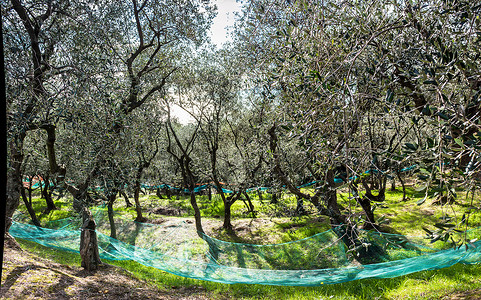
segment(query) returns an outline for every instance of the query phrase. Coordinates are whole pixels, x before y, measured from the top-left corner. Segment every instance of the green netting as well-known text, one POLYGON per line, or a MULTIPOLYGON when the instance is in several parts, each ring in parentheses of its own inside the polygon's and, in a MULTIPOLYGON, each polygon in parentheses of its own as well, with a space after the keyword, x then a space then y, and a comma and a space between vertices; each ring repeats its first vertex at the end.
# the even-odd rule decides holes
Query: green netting
MULTIPOLYGON (((94 210, 101 258, 112 260, 132 260, 179 276, 225 283, 241 283, 275 285, 308 286, 337 283, 366 278, 389 278, 424 270, 440 269, 459 263, 471 264, 481 262, 481 241, 475 242, 467 248, 450 248, 442 242, 431 244, 421 237, 414 237, 365 231, 360 232, 361 247, 366 247, 367 259, 360 260, 353 252, 348 250, 339 235, 331 230, 300 240, 283 244, 259 245, 225 242, 196 232, 193 222, 176 219, 167 219, 161 224, 138 223, 115 215, 117 239, 109 238, 110 228, 106 209, 99 208, 94 210)), ((18 222, 23 220, 18 216, 9 231, 14 237, 30 240, 49 247, 78 252, 80 241, 80 221, 76 219, 67 219, 49 223, 45 229, 18 222)), ((481 234, 481 227, 468 231, 468 239, 480 238, 481 234)))

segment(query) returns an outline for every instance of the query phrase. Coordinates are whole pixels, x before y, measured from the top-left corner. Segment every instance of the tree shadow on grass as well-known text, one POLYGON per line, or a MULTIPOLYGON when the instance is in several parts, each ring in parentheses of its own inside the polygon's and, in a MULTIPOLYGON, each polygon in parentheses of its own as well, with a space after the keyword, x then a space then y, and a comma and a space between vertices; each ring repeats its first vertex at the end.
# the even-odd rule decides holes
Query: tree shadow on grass
POLYGON ((40 269, 39 266, 32 264, 14 268, 9 274, 6 278, 1 287, 1 292, 0 294, 3 295, 14 285, 19 278, 21 278, 22 274, 30 270, 35 270, 40 269))
MULTIPOLYGON (((10 289, 15 286, 18 280, 23 277, 28 281, 28 276, 23 273, 30 271, 37 271, 42 270, 51 271, 60 275, 56 284, 52 285, 49 289, 55 295, 49 294, 52 299, 68 299, 72 298, 70 297, 65 290, 67 287, 72 286, 75 282, 73 278, 61 272, 51 268, 47 267, 40 266, 33 264, 29 264, 24 266, 14 268, 9 274, 5 280, 2 284, 0 291, 0 295, 5 296, 10 289)), ((40 295, 34 295, 39 297, 46 296, 40 292, 36 292, 40 295)), ((12 295, 16 297, 20 295, 12 295)), ((48 275, 45 275, 47 279, 48 275)))

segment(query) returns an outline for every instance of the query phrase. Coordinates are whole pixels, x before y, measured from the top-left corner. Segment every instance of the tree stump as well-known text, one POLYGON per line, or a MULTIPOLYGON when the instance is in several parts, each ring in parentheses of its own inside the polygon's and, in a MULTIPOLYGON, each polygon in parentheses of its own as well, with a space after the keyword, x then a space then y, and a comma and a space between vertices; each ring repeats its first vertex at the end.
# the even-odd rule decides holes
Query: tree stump
POLYGON ((81 266, 88 271, 92 271, 97 270, 101 262, 99 254, 97 237, 95 229, 96 229, 96 224, 92 217, 90 211, 86 208, 84 208, 83 215, 83 225, 81 230, 80 249, 81 262, 81 266))

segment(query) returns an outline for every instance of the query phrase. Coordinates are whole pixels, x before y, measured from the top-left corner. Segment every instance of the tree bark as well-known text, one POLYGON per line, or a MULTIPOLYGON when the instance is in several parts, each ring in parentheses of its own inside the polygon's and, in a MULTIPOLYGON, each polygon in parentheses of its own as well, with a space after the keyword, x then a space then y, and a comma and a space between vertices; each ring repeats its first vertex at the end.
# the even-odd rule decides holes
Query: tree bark
POLYGON ((245 197, 247 201, 248 205, 248 210, 249 210, 248 212, 252 213, 252 217, 256 219, 255 208, 247 192, 244 189, 243 194, 245 197))
POLYGON ((160 199, 164 199, 163 194, 162 196, 161 190, 162 189, 158 188, 156 190, 156 196, 160 199))
POLYGON ((201 214, 196 200, 196 196, 194 192, 195 186, 195 180, 191 170, 190 167, 191 158, 187 156, 185 156, 183 162, 184 162, 183 171, 184 177, 185 175, 184 180, 186 180, 188 184, 190 192, 190 203, 194 210, 194 216, 195 220, 196 228, 199 233, 205 234, 205 233, 202 226, 201 219, 201 214))
POLYGON ((47 205, 45 212, 48 213, 53 210, 56 210, 57 208, 53 200, 52 195, 52 191, 50 188, 50 183, 49 176, 48 174, 43 178, 44 180, 44 185, 45 185, 42 191, 42 196, 45 200, 47 205))
POLYGON ((21 195, 28 212, 31 218, 34 225, 40 227, 41 227, 40 223, 37 218, 36 215, 36 214, 32 206, 32 203, 29 201, 28 200, 25 192, 25 188, 22 188, 21 191, 21 195))
POLYGON ((83 183, 78 186, 78 188, 66 183, 65 180, 63 183, 66 187, 67 191, 73 196, 73 207, 75 212, 81 213, 85 207, 87 207, 91 200, 87 190, 91 180, 97 175, 97 166, 95 166, 88 175, 83 183))
POLYGON ((271 204, 277 204, 278 202, 278 193, 276 192, 272 192, 271 197, 270 205, 271 204))
POLYGON ((405 183, 399 171, 397 171, 396 174, 402 186, 403 194, 402 202, 403 201, 407 200, 406 199, 406 190, 405 183))
POLYGON ((375 218, 374 214, 372 210, 372 202, 383 202, 385 199, 385 193, 387 178, 386 176, 382 175, 377 176, 372 173, 369 177, 371 181, 369 184, 365 178, 361 179, 361 182, 364 187, 366 191, 364 195, 358 198, 358 201, 362 208, 364 212, 366 217, 366 221, 363 227, 365 229, 376 229, 379 227, 375 222, 375 218), (372 195, 373 185, 379 188, 377 196, 372 195))
POLYGON ((224 212, 224 218, 223 227, 227 232, 231 232, 233 231, 233 227, 231 223, 231 209, 232 203, 229 201, 225 201, 224 204, 225 211, 224 212))
POLYGON ((12 218, 14 213, 18 207, 20 202, 21 192, 23 188, 23 185, 21 172, 21 168, 23 160, 23 155, 22 151, 25 137, 25 133, 20 133, 20 134, 13 136, 9 142, 10 158, 10 165, 7 166, 6 190, 7 194, 6 196, 5 213, 5 232, 8 233, 9 229, 12 224, 12 218))
POLYGON ((262 191, 258 189, 257 192, 258 197, 260 202, 263 203, 263 195, 262 191))
POLYGON ((128 207, 132 207, 133 206, 131 202, 130 203, 129 198, 126 192, 124 191, 126 190, 121 190, 119 193, 121 194, 125 201, 127 209, 128 207))
POLYGON ((331 220, 331 224, 339 225, 340 224, 346 223, 346 218, 341 212, 338 204, 337 197, 336 187, 334 179, 334 169, 329 169, 326 174, 327 191, 325 191, 325 205, 327 209, 326 214, 331 220))
POLYGON ((364 224, 363 229, 374 229, 378 227, 375 223, 375 218, 372 209, 371 201, 367 198, 363 196, 358 201, 362 208, 366 217, 365 223, 364 224))
POLYGON ((304 206, 303 199, 299 197, 297 197, 297 203, 296 210, 296 214, 299 216, 307 215, 307 211, 306 211, 304 206))
POLYGON ((166 194, 167 199, 171 200, 171 195, 172 197, 171 191, 169 187, 167 187, 165 188, 166 194))
POLYGON ((194 216, 195 220, 196 230, 201 233, 205 233, 204 232, 201 222, 201 217, 200 210, 197 203, 195 194, 193 190, 193 188, 190 193, 190 203, 194 210, 194 216))
MULTIPOLYGON (((230 201, 234 198, 230 197, 226 197, 222 189, 222 187, 219 181, 214 174, 213 178, 214 183, 218 193, 220 195, 223 202, 224 208, 224 217, 223 228, 229 232, 232 232, 233 226, 232 228, 231 219, 231 207, 233 203, 233 202, 230 201)), ((215 167, 215 163, 212 164, 213 172, 215 174, 216 170, 215 167)))
POLYGON ((81 234, 80 242, 80 246, 81 266, 88 271, 92 271, 97 270, 101 262, 98 249, 98 244, 96 232, 96 226, 95 222, 92 217, 91 213, 85 208, 83 212, 83 224, 81 234))
POLYGON ((113 204, 115 201, 116 196, 117 192, 113 192, 115 193, 111 193, 108 197, 108 205, 107 203, 108 211, 108 217, 110 226, 110 230, 111 232, 110 237, 114 238, 115 239, 117 238, 116 231, 116 227, 114 217, 113 204))
POLYGON ((21 113, 22 117, 21 124, 11 124, 7 118, 7 127, 15 132, 8 132, 9 138, 8 147, 10 151, 10 162, 7 168, 6 190, 5 231, 7 234, 12 222, 12 218, 13 214, 18 207, 23 186, 21 170, 23 159, 23 147, 27 131, 35 128, 35 120, 36 114, 34 110, 38 103, 38 99, 44 99, 47 93, 43 86, 44 80, 43 76, 47 66, 50 65, 47 62, 53 51, 47 51, 53 47, 54 40, 42 42, 40 38, 42 30, 41 26, 52 15, 53 11, 51 2, 48 3, 46 11, 42 15, 34 16, 23 6, 20 0, 11 0, 13 10, 15 10, 22 22, 30 43, 29 47, 31 52, 31 62, 33 67, 29 85, 33 93, 31 97, 22 109, 21 113), (42 46, 44 51, 42 53, 42 46))
POLYGON ((393 178, 391 181, 391 186, 390 190, 393 191, 397 190, 396 189, 395 179, 393 178))
MULTIPOLYGON (((138 222, 144 222, 147 220, 142 214, 142 209, 141 207, 139 198, 140 194, 140 178, 136 178, 135 184, 134 187, 134 198, 136 214, 136 217, 135 221, 138 222)), ((140 173, 141 175, 141 171, 139 171, 138 174, 140 173)))
POLYGON ((31 204, 32 202, 32 181, 33 177, 30 177, 29 179, 30 181, 27 189, 28 193, 28 200, 31 204))

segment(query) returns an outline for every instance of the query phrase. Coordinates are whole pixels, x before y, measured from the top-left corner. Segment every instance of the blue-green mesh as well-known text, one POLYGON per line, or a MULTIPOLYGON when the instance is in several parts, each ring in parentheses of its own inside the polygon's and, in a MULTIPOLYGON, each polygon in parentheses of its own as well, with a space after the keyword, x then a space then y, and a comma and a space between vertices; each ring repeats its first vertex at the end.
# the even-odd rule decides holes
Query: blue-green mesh
MULTIPOLYGON (((238 283, 301 286, 313 286, 343 282, 366 278, 389 278, 424 270, 440 269, 459 263, 471 264, 481 262, 481 241, 475 242, 468 247, 454 248, 440 242, 429 244, 423 238, 373 232, 361 232, 359 239, 363 243, 358 246, 367 248, 369 256, 361 260, 357 258, 355 252, 349 251, 341 239, 331 230, 300 240, 283 244, 259 245, 225 242, 196 232, 193 222, 174 219, 167 219, 161 224, 138 223, 115 215, 116 239, 110 238, 110 228, 106 209, 96 209, 93 214, 96 220, 100 255, 102 259, 115 260, 132 260, 179 276, 225 283, 238 283)), ((18 222, 23 220, 19 216, 10 229, 10 234, 17 238, 30 240, 49 247, 76 252, 79 252, 81 221, 74 219, 67 219, 49 223, 46 229, 18 222)), ((474 239, 481 236, 481 227, 468 231, 468 239, 474 239)))

